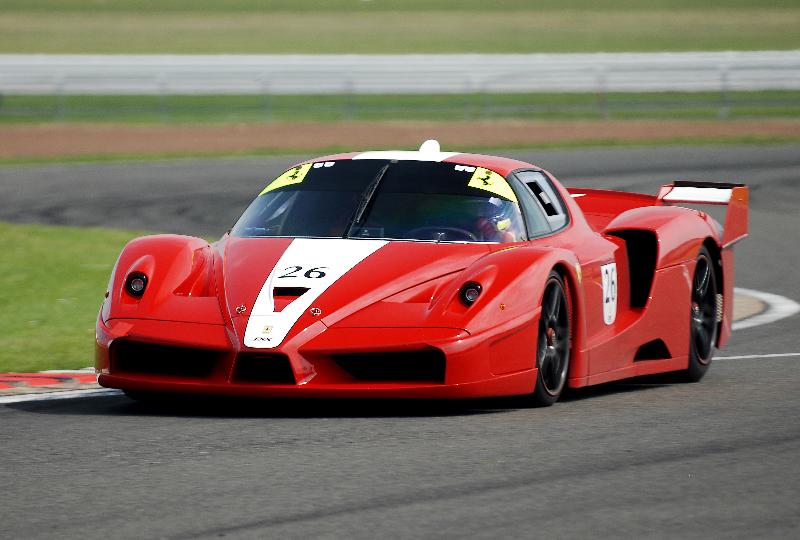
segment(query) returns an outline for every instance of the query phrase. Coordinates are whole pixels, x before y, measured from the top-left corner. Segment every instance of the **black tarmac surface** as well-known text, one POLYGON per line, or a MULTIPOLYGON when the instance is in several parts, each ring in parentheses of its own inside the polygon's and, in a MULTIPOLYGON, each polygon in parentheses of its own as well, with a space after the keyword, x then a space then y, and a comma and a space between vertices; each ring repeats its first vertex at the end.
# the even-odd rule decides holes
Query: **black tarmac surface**
MULTIPOLYGON (((800 357, 716 360, 705 379, 696 385, 636 380, 574 392, 550 409, 527 409, 517 400, 483 400, 464 402, 234 402, 206 401, 164 406, 144 406, 121 396, 0 405, 0 538, 307 538, 437 538, 564 537, 797 538, 800 526, 800 357)), ((0 172, 0 220, 127 227, 215 236, 229 227, 260 187, 294 160, 290 157, 118 164, 1 167, 0 172)), ((677 179, 741 181, 751 184, 751 237, 737 247, 739 286, 800 298, 798 231, 800 224, 800 145, 763 146, 508 152, 546 167, 568 185, 586 185, 654 192, 658 185, 677 179)), ((800 352, 797 316, 774 324, 739 331, 720 356, 800 352)))

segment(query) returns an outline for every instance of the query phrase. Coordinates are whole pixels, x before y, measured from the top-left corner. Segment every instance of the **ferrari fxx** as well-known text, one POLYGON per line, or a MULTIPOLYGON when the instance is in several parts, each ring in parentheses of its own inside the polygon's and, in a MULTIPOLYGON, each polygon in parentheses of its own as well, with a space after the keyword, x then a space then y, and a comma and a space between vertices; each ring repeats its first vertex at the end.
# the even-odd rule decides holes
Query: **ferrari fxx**
POLYGON ((509 158, 441 151, 436 141, 426 141, 418 151, 377 151, 327 156, 302 162, 267 183, 231 230, 215 243, 189 236, 157 235, 134 239, 124 248, 114 268, 96 324, 96 368, 100 385, 124 390, 133 397, 189 393, 245 396, 454 398, 527 394, 536 405, 551 405, 566 389, 648 374, 676 372, 687 381, 698 381, 709 367, 715 349, 723 346, 731 334, 734 274, 733 244, 748 234, 748 189, 740 184, 679 181, 663 186, 657 196, 595 189, 567 189, 541 167, 509 158), (725 207, 724 227, 696 204, 725 207))

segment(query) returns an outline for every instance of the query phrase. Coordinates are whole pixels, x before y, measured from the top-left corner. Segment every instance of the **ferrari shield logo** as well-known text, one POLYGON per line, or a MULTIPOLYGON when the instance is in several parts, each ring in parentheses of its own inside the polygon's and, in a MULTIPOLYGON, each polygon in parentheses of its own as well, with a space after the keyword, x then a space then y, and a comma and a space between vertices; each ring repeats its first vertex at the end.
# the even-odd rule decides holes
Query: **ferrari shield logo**
POLYGON ((264 326, 261 333, 264 335, 268 335, 272 333, 273 327, 274 326, 269 325, 265 325, 267 326, 264 326))

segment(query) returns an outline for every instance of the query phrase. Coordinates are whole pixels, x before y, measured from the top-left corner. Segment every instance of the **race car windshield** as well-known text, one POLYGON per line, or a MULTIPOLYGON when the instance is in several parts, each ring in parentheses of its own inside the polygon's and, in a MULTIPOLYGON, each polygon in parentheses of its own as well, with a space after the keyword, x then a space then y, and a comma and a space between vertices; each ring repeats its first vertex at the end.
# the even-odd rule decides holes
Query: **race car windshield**
POLYGON ((246 211, 232 230, 231 235, 242 237, 303 237, 370 238, 448 242, 513 242, 525 239, 525 227, 515 193, 502 176, 490 170, 478 167, 438 162, 369 160, 339 160, 304 164, 289 170, 268 184, 246 211))

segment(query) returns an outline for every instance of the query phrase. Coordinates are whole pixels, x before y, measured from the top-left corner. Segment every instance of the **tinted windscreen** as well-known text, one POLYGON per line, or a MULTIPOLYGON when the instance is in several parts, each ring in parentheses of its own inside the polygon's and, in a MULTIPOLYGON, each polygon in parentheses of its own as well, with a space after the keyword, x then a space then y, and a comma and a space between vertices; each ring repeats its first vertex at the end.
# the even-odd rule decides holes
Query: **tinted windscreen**
POLYGON ((269 184, 247 210, 231 232, 237 236, 293 236, 374 238, 482 242, 510 242, 525 239, 524 225, 515 194, 504 178, 491 170, 450 163, 413 161, 359 160, 341 160, 302 165, 288 171, 269 184))

